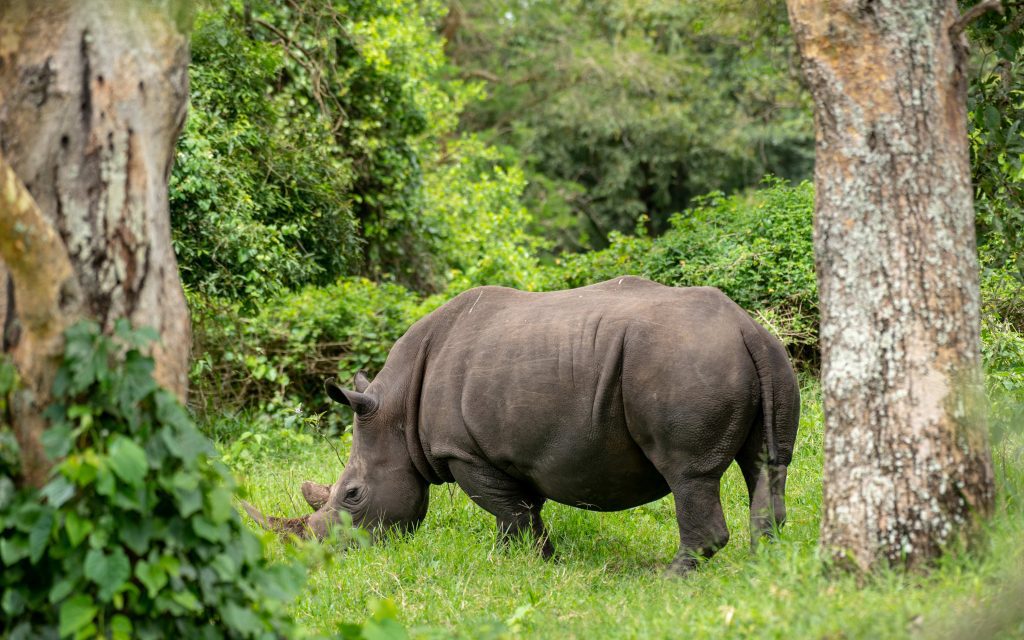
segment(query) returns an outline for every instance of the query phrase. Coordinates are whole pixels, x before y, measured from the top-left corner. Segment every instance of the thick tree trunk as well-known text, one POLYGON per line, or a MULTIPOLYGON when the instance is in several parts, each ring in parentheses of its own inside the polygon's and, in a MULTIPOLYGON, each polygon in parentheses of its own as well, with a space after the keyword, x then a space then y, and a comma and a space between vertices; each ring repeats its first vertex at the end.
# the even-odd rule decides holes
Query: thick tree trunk
POLYGON ((9 0, 0 4, 0 275, 0 346, 14 361, 22 381, 11 402, 8 415, 20 444, 23 484, 39 487, 47 480, 50 464, 40 444, 51 384, 63 350, 63 330, 80 316, 95 318, 108 332, 120 317, 158 329, 162 340, 154 349, 157 380, 185 399, 190 342, 189 318, 170 241, 167 185, 175 144, 187 107, 187 7, 177 0, 47 0, 9 0))
MULTIPOLYGON (((0 149, 63 241, 81 290, 83 315, 96 319, 108 331, 119 317, 156 328, 162 339, 154 351, 158 381, 184 399, 186 391, 191 327, 171 243, 167 187, 176 142, 187 108, 187 5, 179 0, 8 0, 0 4, 0 149)), ((29 302, 17 296, 0 298, 0 324, 4 329, 4 350, 14 349, 19 339, 18 316, 29 302)))
POLYGON ((826 421, 824 507, 821 544, 830 556, 850 560, 865 571, 879 564, 918 565, 936 556, 945 545, 974 531, 976 518, 992 511, 993 481, 983 398, 979 386, 979 290, 966 130, 965 53, 955 0, 788 0, 789 14, 814 102, 817 133, 815 251, 821 301, 822 382, 826 421))

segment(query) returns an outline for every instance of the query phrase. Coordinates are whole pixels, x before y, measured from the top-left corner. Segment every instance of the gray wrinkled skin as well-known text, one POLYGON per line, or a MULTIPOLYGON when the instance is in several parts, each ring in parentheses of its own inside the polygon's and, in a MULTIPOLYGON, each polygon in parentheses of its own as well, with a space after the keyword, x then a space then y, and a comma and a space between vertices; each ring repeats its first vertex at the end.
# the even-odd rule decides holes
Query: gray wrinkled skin
POLYGON ((636 277, 621 277, 585 288, 538 294, 491 286, 466 291, 418 322, 395 344, 382 371, 372 382, 360 373, 352 391, 327 382, 329 396, 357 413, 351 458, 339 480, 332 487, 305 482, 302 493, 316 512, 300 519, 267 518, 247 504, 246 509, 261 525, 283 532, 324 537, 343 509, 365 528, 415 529, 426 515, 429 484, 456 482, 475 502, 495 516, 501 538, 530 533, 546 558, 554 552, 539 513, 546 500, 598 511, 627 509, 674 494, 681 544, 670 570, 682 574, 726 544, 729 536, 719 496, 720 478, 733 460, 738 462, 750 491, 752 544, 785 521, 784 488, 798 426, 799 396, 796 378, 780 343, 716 288, 670 288, 636 277))

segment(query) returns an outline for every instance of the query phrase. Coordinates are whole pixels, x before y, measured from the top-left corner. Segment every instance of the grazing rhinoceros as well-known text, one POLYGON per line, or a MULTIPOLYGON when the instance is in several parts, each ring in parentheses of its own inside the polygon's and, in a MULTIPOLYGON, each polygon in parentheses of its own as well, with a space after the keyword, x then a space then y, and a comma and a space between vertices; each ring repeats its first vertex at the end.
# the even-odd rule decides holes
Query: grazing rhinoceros
POLYGON ((273 530, 324 537, 344 510, 361 526, 413 529, 426 517, 429 484, 456 482, 477 504, 496 516, 501 538, 531 532, 546 558, 554 552, 539 513, 546 499, 591 510, 622 510, 674 494, 681 545, 670 569, 683 574, 695 566, 698 554, 709 558, 729 537, 719 496, 720 478, 735 458, 744 474, 750 496, 752 544, 785 520, 784 487, 798 425, 799 397, 797 382, 782 345, 716 288, 669 288, 638 277, 621 277, 591 286, 558 292, 533 293, 492 286, 469 289, 412 326, 393 348, 375 380, 357 374, 354 391, 326 382, 329 397, 352 408, 356 416, 350 462, 334 486, 305 483, 302 491, 316 512, 300 518, 268 518, 246 503, 245 508, 256 521, 273 530))

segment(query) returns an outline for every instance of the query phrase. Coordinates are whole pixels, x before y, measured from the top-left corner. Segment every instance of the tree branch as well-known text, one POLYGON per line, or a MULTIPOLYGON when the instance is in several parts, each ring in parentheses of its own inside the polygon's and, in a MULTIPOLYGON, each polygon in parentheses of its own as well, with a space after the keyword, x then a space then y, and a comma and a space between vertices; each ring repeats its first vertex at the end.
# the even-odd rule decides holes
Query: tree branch
POLYGON ((61 361, 64 329, 78 316, 81 296, 70 260, 63 242, 44 216, 25 186, 4 158, 0 155, 0 257, 7 267, 13 284, 16 309, 7 309, 8 314, 16 312, 22 330, 16 343, 10 353, 23 383, 12 395, 11 416, 15 434, 20 447, 22 482, 28 486, 41 487, 46 483, 51 465, 43 447, 41 438, 47 424, 42 414, 49 402, 52 381, 61 361))
POLYGON ((955 38, 962 33, 967 26, 982 15, 990 11, 994 11, 1003 14, 1003 9, 1001 0, 983 0, 969 9, 955 22, 951 26, 949 30, 951 37, 955 38))
POLYGON ((53 331, 60 323, 65 306, 77 296, 77 291, 62 290, 70 283, 75 283, 72 267, 63 242, 43 215, 29 192, 4 158, 0 155, 0 256, 9 270, 14 283, 18 317, 24 331, 36 334, 45 334, 53 331))

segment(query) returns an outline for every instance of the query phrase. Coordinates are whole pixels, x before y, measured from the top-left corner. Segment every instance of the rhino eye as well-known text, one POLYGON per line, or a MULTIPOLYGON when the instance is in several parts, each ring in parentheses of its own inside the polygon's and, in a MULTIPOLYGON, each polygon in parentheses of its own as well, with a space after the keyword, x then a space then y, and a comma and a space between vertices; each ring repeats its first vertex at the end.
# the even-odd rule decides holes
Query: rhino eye
POLYGON ((359 487, 350 487, 345 494, 345 500, 352 500, 356 498, 359 492, 359 487))

